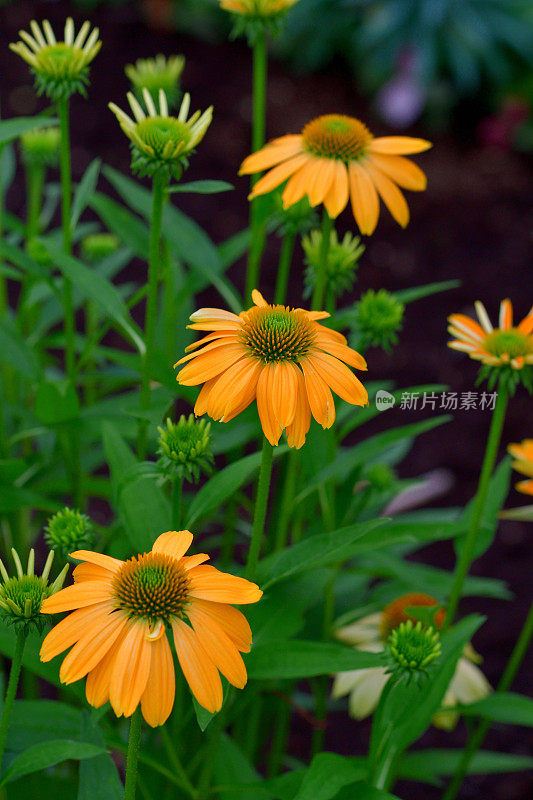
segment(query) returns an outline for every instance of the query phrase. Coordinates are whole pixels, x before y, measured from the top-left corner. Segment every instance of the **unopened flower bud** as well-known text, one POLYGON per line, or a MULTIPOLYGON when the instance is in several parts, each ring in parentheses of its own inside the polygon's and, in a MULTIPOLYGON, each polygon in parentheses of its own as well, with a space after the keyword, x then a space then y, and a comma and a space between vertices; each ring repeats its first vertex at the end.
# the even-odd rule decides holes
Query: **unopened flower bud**
POLYGON ((158 463, 160 471, 171 480, 178 478, 186 478, 189 482, 198 481, 201 472, 210 472, 213 459, 211 448, 210 423, 205 420, 196 420, 192 413, 187 419, 183 414, 177 423, 173 423, 168 417, 166 421, 166 427, 158 427, 159 437, 158 453, 160 457, 158 463))

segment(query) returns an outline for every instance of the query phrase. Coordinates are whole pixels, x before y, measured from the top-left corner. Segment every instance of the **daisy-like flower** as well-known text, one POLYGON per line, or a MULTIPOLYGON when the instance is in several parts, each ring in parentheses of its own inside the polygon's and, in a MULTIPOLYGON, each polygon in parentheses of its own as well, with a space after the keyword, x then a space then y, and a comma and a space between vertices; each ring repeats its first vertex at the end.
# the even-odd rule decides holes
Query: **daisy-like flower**
POLYGON ((330 316, 327 312, 293 309, 280 305, 268 305, 260 293, 255 289, 251 294, 255 306, 237 315, 227 311, 211 308, 200 309, 191 316, 191 329, 212 332, 187 348, 191 352, 174 365, 190 362, 176 375, 178 383, 189 386, 203 384, 194 409, 196 415, 207 414, 217 421, 229 422, 256 399, 263 432, 272 446, 277 445, 284 429, 290 447, 300 448, 304 444, 312 416, 324 428, 332 427, 335 419, 335 407, 331 389, 349 403, 363 406, 369 402, 365 388, 345 364, 366 371, 366 362, 358 353, 347 346, 345 336, 321 325, 318 321, 330 316))
POLYGON ((362 234, 371 235, 379 220, 379 196, 398 223, 404 228, 409 220, 409 211, 405 198, 398 187, 420 192, 426 188, 426 177, 418 166, 403 156, 426 151, 432 144, 422 139, 400 136, 374 138, 364 123, 354 117, 338 114, 328 114, 309 121, 300 134, 284 136, 271 141, 263 148, 245 159, 238 174, 250 174, 265 170, 269 170, 254 186, 249 199, 267 193, 288 180, 282 196, 284 206, 289 207, 307 194, 312 207, 323 203, 330 217, 335 218, 343 211, 350 199, 354 216, 362 234))
POLYGON ((188 164, 188 157, 204 136, 212 120, 213 107, 203 112, 197 111, 187 120, 190 104, 190 94, 185 94, 177 117, 170 116, 165 91, 159 90, 159 111, 157 108, 148 89, 143 88, 143 97, 147 112, 146 114, 132 92, 128 92, 127 97, 135 119, 133 119, 112 102, 108 106, 116 116, 123 131, 130 140, 132 149, 132 169, 142 175, 153 176, 156 172, 164 171, 178 179, 188 164))
POLYGON ((221 7, 230 12, 251 18, 271 18, 287 12, 298 0, 219 0, 221 7))
POLYGON ((508 446, 508 450, 515 460, 512 465, 515 470, 528 477, 528 479, 517 483, 514 487, 519 491, 529 495, 533 495, 533 439, 524 439, 521 443, 511 444, 508 446))
POLYGON ((479 323, 462 314, 453 314, 448 318, 449 324, 448 330, 455 338, 447 344, 451 348, 465 352, 472 358, 481 362, 487 367, 509 367, 514 370, 521 370, 527 365, 533 365, 533 306, 528 314, 516 327, 513 323, 513 308, 510 299, 505 299, 500 303, 499 324, 498 328, 493 328, 484 305, 478 300, 475 305, 479 323))
POLYGON ((41 29, 34 19, 30 24, 31 34, 25 31, 18 31, 22 41, 10 44, 10 48, 25 60, 30 66, 35 77, 38 94, 43 93, 53 101, 69 97, 76 92, 86 94, 85 88, 89 80, 89 66, 101 48, 98 28, 94 28, 90 34, 91 25, 88 21, 84 22, 76 37, 73 20, 69 17, 66 22, 64 32, 64 41, 57 41, 49 21, 44 19, 41 29))
MULTIPOLYGON (((358 650, 370 652, 382 652, 385 648, 391 632, 410 619, 415 624, 415 619, 407 614, 405 609, 437 606, 437 601, 429 595, 418 593, 411 593, 399 598, 387 606, 383 611, 366 616, 354 623, 339 629, 336 633, 336 638, 358 650)), ((456 670, 443 700, 443 709, 433 716, 433 723, 437 728, 452 729, 457 721, 457 715, 452 708, 458 704, 470 704, 481 699, 491 692, 491 688, 480 669, 473 663, 481 660, 469 644, 457 664, 456 670)), ((378 704, 382 692, 390 676, 385 667, 376 667, 338 673, 335 677, 332 692, 334 699, 349 695, 349 713, 354 718, 360 720, 372 714, 378 704)), ((439 609, 434 615, 433 624, 436 629, 441 629, 445 615, 444 609, 439 609)))
POLYGON ((76 551, 70 555, 83 562, 74 569, 74 583, 46 600, 41 611, 45 613, 72 612, 54 627, 44 640, 40 653, 41 661, 47 661, 71 647, 60 668, 60 680, 68 685, 86 676, 86 696, 90 704, 98 708, 109 700, 117 716, 131 716, 140 703, 143 716, 151 727, 163 725, 172 711, 175 689, 174 663, 166 631, 171 628, 177 655, 182 671, 197 702, 212 713, 221 709, 223 694, 219 671, 236 687, 242 688, 248 679, 240 652, 250 652, 251 630, 243 614, 231 605, 257 602, 263 594, 256 585, 244 579, 224 573, 204 563, 210 557, 205 554, 185 556, 194 538, 189 531, 170 531, 158 537, 151 551, 123 561, 91 551, 76 551))

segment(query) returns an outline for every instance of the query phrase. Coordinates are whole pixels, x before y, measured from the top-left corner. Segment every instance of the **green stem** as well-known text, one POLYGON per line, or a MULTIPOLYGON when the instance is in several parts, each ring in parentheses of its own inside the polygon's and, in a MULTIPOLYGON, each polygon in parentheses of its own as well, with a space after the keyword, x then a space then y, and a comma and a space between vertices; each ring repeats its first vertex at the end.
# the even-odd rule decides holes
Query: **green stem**
MULTIPOLYGON (((85 341, 89 342, 93 340, 97 333, 98 325, 98 309, 94 300, 87 300, 85 307, 85 341)), ((86 374, 85 397, 87 405, 92 405, 96 402, 97 396, 95 375, 97 367, 95 359, 89 358, 87 360, 86 374)))
POLYGON ((454 575, 445 623, 446 628, 453 622, 462 593, 463 585, 474 556, 476 540, 490 485, 490 481, 496 460, 504 422, 508 399, 508 385, 502 378, 499 383, 496 404, 494 409, 478 486, 467 534, 456 563, 454 575))
POLYGON ((267 777, 272 778, 278 775, 282 766, 283 756, 286 750, 290 729, 291 710, 290 705, 285 699, 280 698, 276 712, 274 723, 274 728, 271 740, 271 744, 267 762, 267 777))
POLYGON ((27 169, 26 179, 27 181, 27 209, 26 232, 26 247, 40 233, 39 225, 42 203, 42 194, 44 185, 45 171, 44 166, 38 165, 30 165, 27 169))
POLYGON ((1 719, 0 724, 0 766, 1 766, 5 748, 8 730, 12 713, 18 685, 21 670, 23 654, 26 640, 26 633, 23 628, 17 635, 7 690, 1 719))
POLYGON ((295 240, 295 234, 291 232, 285 235, 282 244, 278 269, 274 300, 275 304, 285 304, 290 270, 294 248, 295 240))
MULTIPOLYGON (((267 64, 267 48, 266 33, 262 31, 257 34, 253 47, 253 79, 252 96, 253 100, 252 123, 252 152, 256 152, 264 145, 265 139, 267 64)), ((257 287, 259 282, 260 264, 266 238, 265 224, 259 220, 258 215, 257 200, 251 201, 250 212, 251 241, 248 259, 246 279, 245 299, 249 298, 253 289, 257 287)), ((251 177, 251 189, 255 184, 261 175, 257 174, 251 177)))
POLYGON ((261 464, 257 489, 251 539, 245 573, 246 578, 253 580, 259 559, 263 537, 272 468, 273 452, 273 447, 264 436, 263 441, 261 464))
POLYGON ((183 477, 177 477, 172 484, 172 522, 173 530, 180 530, 182 514, 183 477))
MULTIPOLYGON (((142 362, 142 374, 140 404, 142 411, 147 411, 150 405, 150 380, 154 352, 157 311, 157 299, 160 270, 160 255, 162 220, 163 207, 165 198, 165 190, 169 179, 163 173, 156 173, 153 180, 152 207, 149 250, 148 288, 145 318, 145 351, 142 362)), ((148 421, 143 419, 139 422, 138 443, 138 456, 142 461, 146 454, 147 443, 148 421)))
MULTIPOLYGON (((491 725, 492 720, 486 719, 479 722, 468 742, 463 752, 461 760, 454 775, 443 796, 442 800, 455 800, 473 758, 477 751, 481 746, 491 725)), ((531 604, 527 617, 518 639, 497 687, 497 692, 504 692, 509 689, 519 669, 529 645, 533 634, 533 604, 531 604)))
POLYGON ((289 524, 294 510, 293 506, 296 484, 296 477, 299 466, 299 453, 296 449, 291 449, 288 454, 280 511, 276 526, 276 531, 274 547, 274 551, 282 550, 286 546, 288 535, 289 524))
MULTIPOLYGON (((61 215, 63 242, 63 250, 65 254, 71 255, 72 249, 71 208, 72 184, 70 146, 69 103, 68 98, 62 98, 58 103, 58 115, 60 123, 60 167, 62 202, 61 215)), ((73 374, 75 357, 74 343, 75 339, 74 308, 72 294, 72 285, 69 278, 63 275, 63 303, 65 319, 65 356, 67 376, 71 379, 73 374)))
POLYGON ((331 234, 333 223, 326 208, 324 206, 321 230, 322 236, 321 243, 319 267, 315 275, 315 284, 312 299, 311 307, 314 311, 322 309, 327 280, 327 261, 330 243, 331 234))
POLYGON ((141 739, 141 733, 142 717, 140 704, 131 717, 127 757, 124 800, 135 800, 137 777, 137 771, 139 750, 141 739))

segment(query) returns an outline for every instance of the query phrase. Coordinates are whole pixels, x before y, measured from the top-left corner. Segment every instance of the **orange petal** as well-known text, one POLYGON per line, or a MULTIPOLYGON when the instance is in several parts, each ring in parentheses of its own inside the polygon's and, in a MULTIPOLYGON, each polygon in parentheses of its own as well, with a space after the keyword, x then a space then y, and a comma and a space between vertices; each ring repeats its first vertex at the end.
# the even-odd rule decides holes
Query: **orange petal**
POLYGON ((302 148, 302 139, 301 135, 287 135, 270 142, 263 148, 247 157, 242 163, 238 173, 241 175, 246 174, 250 174, 267 169, 301 152, 302 148))
POLYGON ((86 685, 86 696, 89 703, 97 709, 109 701, 109 686, 116 656, 129 629, 129 626, 125 626, 103 658, 87 676, 86 685))
POLYGON ((82 561, 91 563, 101 567, 115 574, 123 565, 125 563, 121 560, 106 555, 91 551, 83 550, 79 550, 71 553, 70 556, 75 559, 82 561))
POLYGON ((251 294, 253 303, 257 306, 268 306, 268 304, 265 300, 263 296, 257 289, 253 289, 251 294))
POLYGON ((202 646, 193 630, 182 620, 175 620, 172 625, 175 645, 180 666, 192 692, 198 703, 212 713, 218 712, 222 706, 223 696, 223 691, 218 671, 202 646))
POLYGON ((194 407, 194 412, 195 416, 200 416, 206 413, 211 390, 218 380, 218 376, 211 379, 205 383, 200 391, 194 407))
POLYGON ((214 352, 203 355, 199 355, 184 367, 176 376, 177 381, 181 384, 191 386, 210 380, 218 375, 246 354, 244 347, 240 344, 231 344, 220 347, 214 352))
POLYGON ((110 583, 101 581, 86 581, 86 582, 75 584, 59 591, 44 600, 41 607, 41 612, 47 614, 69 611, 105 602, 110 599, 110 583))
POLYGON ((261 368, 261 363, 250 357, 243 357, 220 375, 210 393, 207 405, 207 412, 214 420, 220 420, 224 418, 227 407, 233 408, 241 403, 241 396, 251 381, 257 381, 261 368))
POLYGON ((73 571, 73 577, 75 584, 84 581, 112 581, 114 573, 104 568, 87 562, 83 562, 75 567, 73 571))
POLYGON ((209 560, 210 556, 204 553, 200 553, 192 556, 186 556, 181 559, 180 563, 187 571, 209 560))
POLYGON ((292 362, 277 362, 274 366, 274 372, 272 384, 272 405, 275 416, 282 430, 292 423, 296 410, 298 387, 298 369, 292 362))
POLYGON ((518 328, 523 334, 530 335, 533 331, 533 310, 532 308, 528 315, 522 320, 518 326, 518 328))
POLYGON ((265 364, 259 376, 256 389, 257 403, 258 411, 264 435, 272 446, 276 446, 281 436, 282 430, 274 412, 273 405, 273 383, 274 369, 271 364, 265 364))
POLYGON ((417 138, 401 136, 393 136, 389 137, 382 137, 374 138, 368 147, 368 152, 376 153, 398 155, 408 155, 423 152, 432 147, 432 144, 426 140, 417 138))
POLYGON ((358 352, 344 344, 329 340, 327 338, 317 337, 317 343, 321 349, 353 367, 360 370, 367 370, 367 364, 364 358, 358 352))
POLYGON ((199 641, 215 666, 226 678, 230 683, 240 689, 244 688, 247 681, 247 676, 245 666, 241 656, 234 644, 218 624, 195 603, 191 603, 187 609, 187 614, 199 641))
POLYGON ((45 638, 40 648, 40 659, 44 662, 49 661, 57 655, 70 647, 84 635, 88 627, 94 622, 102 619, 113 609, 109 603, 102 603, 91 607, 79 609, 70 614, 55 625, 45 638))
POLYGON ((329 387, 317 372, 314 366, 309 359, 302 359, 300 363, 304 374, 307 396, 312 414, 316 421, 324 428, 330 428, 333 424, 335 420, 335 408, 333 398, 329 387))
POLYGON ((181 559, 190 547, 193 540, 193 534, 186 529, 181 531, 171 531, 163 533, 157 538, 152 547, 152 552, 157 553, 161 553, 176 559, 181 559))
POLYGON ((347 204, 349 197, 349 185, 347 168, 343 162, 337 160, 332 162, 335 170, 333 180, 329 189, 324 199, 324 204, 330 217, 334 219, 343 211, 347 204))
POLYGON ((499 327, 502 329, 510 329, 513 325, 513 309, 511 301, 509 299, 505 299, 500 303, 499 322, 499 327))
POLYGON ((175 694, 175 675, 173 659, 167 636, 165 635, 151 644, 151 656, 150 671, 145 690, 141 698, 141 706, 143 717, 151 727, 156 727, 164 724, 170 715, 174 704, 175 694))
POLYGON ((195 598, 194 603, 195 607, 201 609, 213 619, 233 642, 240 651, 245 652, 250 652, 252 641, 252 633, 248 621, 241 611, 228 604, 199 599, 195 598))
POLYGON ((368 394, 363 385, 349 369, 342 362, 326 353, 314 352, 309 357, 309 359, 318 373, 334 392, 347 402, 355 405, 359 405, 363 406, 368 404, 368 394))
POLYGON ((297 402, 296 409, 293 421, 291 425, 287 427, 286 432, 288 445, 297 449, 301 448, 305 442, 306 436, 310 426, 311 416, 311 411, 308 400, 304 375, 300 369, 297 369, 298 388, 297 393, 297 402))
POLYGON ((114 711, 117 716, 131 716, 139 704, 146 687, 150 671, 151 655, 154 642, 150 642, 146 637, 147 625, 141 622, 134 622, 124 639, 115 657, 109 688, 109 698, 114 711))
POLYGON ((395 220, 404 228, 409 222, 409 210, 403 194, 396 185, 383 173, 376 167, 371 159, 366 159, 364 166, 365 170, 368 172, 373 183, 379 194, 395 220))
POLYGON ((249 196, 250 200, 257 196, 271 191, 282 183, 304 164, 308 161, 309 157, 305 154, 299 154, 268 171, 263 177, 258 180, 249 196))
POLYGON ((282 201, 285 209, 301 200, 309 191, 312 180, 314 180, 315 172, 321 166, 321 160, 306 153, 300 166, 288 182, 282 194, 282 201))
POLYGON ((189 571, 188 576, 191 582, 189 592, 192 597, 221 603, 246 604, 257 602, 262 597, 262 592, 257 585, 243 578, 222 572, 209 565, 201 565, 189 571))
POLYGON ((479 324, 474 320, 467 316, 462 314, 452 314, 448 319, 452 326, 458 329, 460 333, 466 337, 470 341, 478 343, 482 342, 486 338, 486 334, 479 324))
POLYGON ((352 161, 349 165, 350 193, 352 210, 356 221, 362 234, 366 235, 370 235, 374 232, 379 216, 379 203, 375 186, 368 173, 358 162, 352 161))
POLYGON ((121 613, 106 608, 106 615, 98 620, 93 620, 90 626, 70 651, 62 663, 59 675, 62 682, 66 684, 73 683, 88 674, 101 660, 127 624, 127 618, 121 613))
POLYGON ((203 345, 220 338, 229 337, 235 337, 235 329, 231 329, 227 330, 216 331, 207 335, 203 337, 197 341, 185 347, 185 352, 188 352, 198 348, 203 345))
POLYGON ((258 379, 263 369, 263 365, 260 361, 256 361, 253 365, 249 365, 248 370, 242 374, 239 381, 235 383, 233 392, 230 397, 226 397, 226 402, 222 416, 220 421, 227 422, 248 407, 255 398, 258 379))
POLYGON ((332 159, 326 159, 322 158, 317 160, 312 171, 309 175, 307 192, 311 206, 315 206, 321 203, 327 195, 334 180, 335 174, 335 161, 332 159))
POLYGON ((422 191, 426 189, 427 181, 425 174, 414 162, 401 156, 373 154, 372 159, 373 163, 395 183, 404 188, 413 191, 422 191))
POLYGON ((201 349, 194 352, 190 352, 179 360, 174 366, 175 367, 198 357, 203 354, 216 350, 216 348, 225 346, 229 344, 238 344, 240 340, 237 335, 233 332, 232 336, 222 337, 210 342, 201 349))

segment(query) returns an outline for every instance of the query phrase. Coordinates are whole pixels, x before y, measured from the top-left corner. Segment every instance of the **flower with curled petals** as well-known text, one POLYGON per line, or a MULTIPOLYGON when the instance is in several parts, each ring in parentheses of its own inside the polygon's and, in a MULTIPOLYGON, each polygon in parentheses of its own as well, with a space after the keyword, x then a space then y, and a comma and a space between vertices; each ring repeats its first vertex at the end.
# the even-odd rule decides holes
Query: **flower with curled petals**
POLYGON ((280 305, 269 305, 256 289, 252 293, 254 306, 238 315, 219 309, 203 308, 191 315, 191 329, 211 332, 186 349, 191 351, 174 366, 187 362, 176 377, 180 384, 190 386, 203 384, 194 409, 196 415, 207 414, 217 421, 228 422, 256 400, 263 431, 270 444, 277 445, 285 429, 289 447, 300 448, 304 444, 312 416, 324 428, 331 428, 335 419, 335 407, 331 390, 349 403, 364 406, 369 402, 365 388, 346 365, 366 371, 366 362, 357 352, 347 346, 345 336, 321 325, 318 321, 330 316, 327 312, 294 309, 280 305))
POLYGON ((131 716, 140 703, 143 716, 152 727, 164 724, 172 709, 175 691, 174 664, 166 630, 171 628, 179 664, 191 690, 199 704, 214 714, 222 707, 223 693, 219 671, 236 687, 243 688, 248 678, 240 652, 250 652, 251 630, 243 614, 231 605, 257 602, 263 594, 256 585, 242 578, 233 576, 204 563, 209 557, 205 554, 185 556, 194 538, 189 531, 171 531, 160 535, 149 553, 140 554, 124 561, 91 551, 76 551, 70 555, 81 561, 74 571, 74 584, 46 599, 42 607, 42 613, 72 612, 52 629, 43 642, 40 653, 41 661, 47 661, 71 647, 60 668, 60 680, 68 685, 86 676, 86 697, 91 706, 100 707, 109 700, 117 716, 131 716))
POLYGON ((249 199, 267 193, 287 181, 282 197, 285 209, 307 195, 312 207, 323 203, 330 217, 335 218, 343 211, 350 198, 353 214, 362 234, 371 235, 377 225, 379 214, 379 197, 385 203, 394 218, 404 228, 409 220, 409 208, 399 187, 413 191, 423 191, 426 187, 426 177, 418 166, 403 156, 422 152, 432 146, 428 141, 404 136, 374 137, 362 121, 345 115, 327 114, 310 121, 299 134, 284 136, 271 141, 264 147, 244 160, 238 174, 251 174, 265 170, 269 170, 254 186, 249 199))

